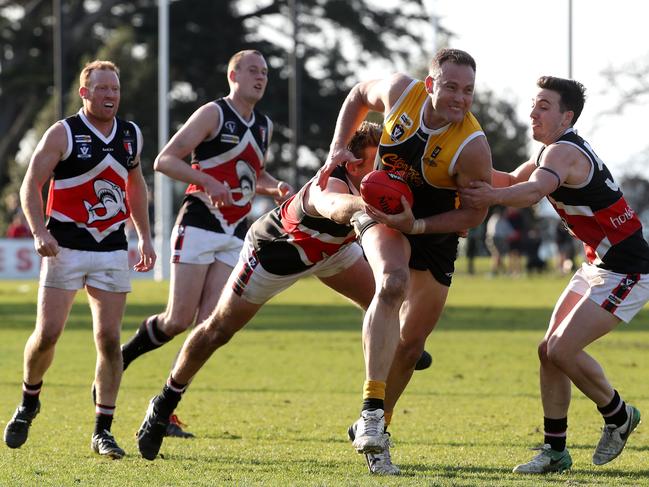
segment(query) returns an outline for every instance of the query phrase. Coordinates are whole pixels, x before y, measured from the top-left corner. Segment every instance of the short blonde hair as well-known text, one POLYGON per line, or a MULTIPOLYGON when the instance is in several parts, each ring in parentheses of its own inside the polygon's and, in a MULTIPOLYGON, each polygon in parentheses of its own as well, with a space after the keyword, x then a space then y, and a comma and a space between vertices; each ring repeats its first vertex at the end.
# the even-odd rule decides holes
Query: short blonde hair
POLYGON ((85 65, 80 74, 80 87, 87 87, 88 80, 94 70, 107 70, 115 72, 119 79, 119 70, 113 62, 109 61, 97 60, 89 62, 85 65))
POLYGON ((260 51, 248 49, 249 50, 242 50, 234 54, 230 59, 228 63, 227 73, 229 74, 232 71, 238 71, 241 61, 243 57, 249 54, 255 54, 261 56, 263 59, 263 55, 260 51))

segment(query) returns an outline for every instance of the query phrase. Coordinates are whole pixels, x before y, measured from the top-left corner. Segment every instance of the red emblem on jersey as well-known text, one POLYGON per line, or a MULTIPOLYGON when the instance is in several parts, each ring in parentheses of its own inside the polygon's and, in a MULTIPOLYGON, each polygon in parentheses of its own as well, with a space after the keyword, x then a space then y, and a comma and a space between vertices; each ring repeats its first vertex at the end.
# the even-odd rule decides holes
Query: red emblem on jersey
POLYGON ((86 229, 98 242, 117 229, 129 217, 130 213, 126 198, 125 189, 128 172, 113 159, 108 157, 88 173, 72 178, 53 180, 49 192, 47 214, 63 222, 74 222, 78 226, 86 229))

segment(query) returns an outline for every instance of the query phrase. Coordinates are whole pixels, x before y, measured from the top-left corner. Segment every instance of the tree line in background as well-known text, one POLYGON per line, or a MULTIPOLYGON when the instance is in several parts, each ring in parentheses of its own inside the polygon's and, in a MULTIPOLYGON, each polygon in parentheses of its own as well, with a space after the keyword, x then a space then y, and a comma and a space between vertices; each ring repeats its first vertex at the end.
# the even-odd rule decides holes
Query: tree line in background
MULTIPOLYGON (((416 76, 424 76, 431 53, 430 38, 441 48, 453 36, 427 15, 422 0, 402 0, 379 6, 372 0, 303 0, 296 2, 299 31, 300 124, 299 143, 321 162, 326 156, 340 105, 364 68, 380 59, 386 61, 386 76, 398 69, 416 76)), ((282 178, 290 178, 297 163, 291 158, 288 103, 289 53, 292 43, 289 4, 288 0, 251 2, 242 0, 178 0, 170 2, 170 129, 172 134, 199 105, 228 93, 226 70, 229 57, 239 49, 254 48, 264 53, 269 64, 269 84, 259 108, 271 117, 275 125, 269 170, 282 178)), ((79 110, 78 74, 85 61, 97 58, 113 60, 121 69, 122 96, 120 117, 137 121, 144 135, 143 168, 151 183, 152 165, 158 150, 157 136, 158 2, 154 0, 62 0, 63 22, 65 116, 79 110)), ((0 1, 0 134, 0 183, 4 193, 0 203, 0 231, 4 233, 7 217, 8 196, 16 193, 36 141, 56 119, 53 80, 53 23, 52 0, 0 1)), ((478 92, 473 110, 490 140, 495 168, 508 171, 527 157, 527 123, 517 120, 513 102, 490 91, 478 92)), ((297 185, 311 176, 319 163, 298 166, 297 185)))

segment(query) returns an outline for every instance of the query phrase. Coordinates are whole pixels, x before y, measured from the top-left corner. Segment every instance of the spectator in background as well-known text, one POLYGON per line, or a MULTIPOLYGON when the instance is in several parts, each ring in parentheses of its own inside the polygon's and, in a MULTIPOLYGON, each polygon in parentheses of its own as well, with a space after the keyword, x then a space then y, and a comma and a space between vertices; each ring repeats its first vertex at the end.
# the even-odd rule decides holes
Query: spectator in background
POLYGON ((467 268, 467 272, 471 275, 475 274, 475 257, 479 255, 481 238, 483 238, 484 225, 483 223, 475 227, 469 229, 466 239, 466 250, 467 268))
POLYGON ((32 238, 32 234, 27 223, 25 216, 21 209, 18 209, 14 214, 12 220, 7 229, 6 234, 6 238, 32 238))
POLYGON ((493 211, 486 224, 485 243, 491 255, 491 274, 496 275, 501 272, 505 271, 504 259, 508 253, 508 242, 513 232, 513 229, 508 221, 504 216, 504 209, 501 207, 494 207, 493 211))
POLYGON ((507 261, 509 274, 514 275, 520 275, 522 271, 521 255, 525 252, 525 238, 526 234, 525 223, 521 211, 517 208, 511 207, 507 207, 504 213, 504 217, 509 223, 512 229, 507 241, 508 245, 507 261))
POLYGON ((523 241, 523 247, 526 260, 526 264, 525 268, 528 275, 534 273, 543 273, 546 269, 546 261, 541 257, 540 252, 541 246, 543 242, 540 231, 536 226, 532 226, 527 232, 526 237, 523 241))
POLYGON ((575 241, 566 229, 562 220, 559 220, 556 228, 555 241, 557 247, 558 253, 557 268, 561 274, 565 274, 573 272, 576 270, 576 265, 575 260, 576 254, 575 241))

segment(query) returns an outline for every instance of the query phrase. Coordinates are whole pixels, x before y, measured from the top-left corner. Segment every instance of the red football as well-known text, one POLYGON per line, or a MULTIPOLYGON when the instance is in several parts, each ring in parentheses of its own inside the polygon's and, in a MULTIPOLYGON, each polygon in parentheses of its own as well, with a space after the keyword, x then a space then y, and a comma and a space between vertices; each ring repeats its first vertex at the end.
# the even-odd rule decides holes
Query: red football
POLYGON ((403 195, 412 207, 413 201, 413 197, 411 189, 402 177, 395 173, 381 170, 374 170, 366 175, 362 180, 360 184, 360 192, 362 197, 365 202, 374 207, 387 214, 394 214, 399 213, 404 210, 400 199, 403 195))

